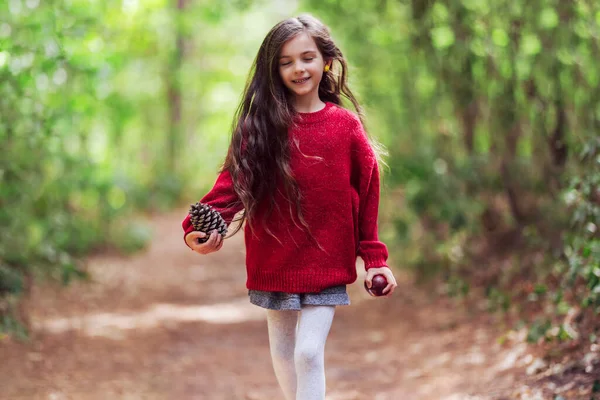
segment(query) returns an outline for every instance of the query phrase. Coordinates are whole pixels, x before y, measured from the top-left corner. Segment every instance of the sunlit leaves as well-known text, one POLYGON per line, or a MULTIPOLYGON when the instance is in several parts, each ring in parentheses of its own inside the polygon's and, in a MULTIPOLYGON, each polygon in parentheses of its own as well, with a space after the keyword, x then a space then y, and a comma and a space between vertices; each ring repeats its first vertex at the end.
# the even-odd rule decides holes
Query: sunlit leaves
POLYGON ((471 11, 477 12, 479 14, 484 14, 484 15, 488 13, 490 9, 490 3, 493 3, 493 1, 487 0, 462 0, 461 2, 463 6, 467 9, 471 11))
POLYGON ((433 6, 431 12, 432 16, 432 20, 435 25, 443 25, 447 23, 449 19, 449 12, 446 6, 442 3, 436 2, 433 6))
POLYGON ((521 48, 522 52, 526 55, 531 56, 538 54, 541 50, 542 46, 539 38, 534 34, 526 34, 522 39, 521 44, 521 48))
POLYGON ((121 208, 125 205, 126 199, 126 194, 121 188, 117 187, 113 187, 109 190, 107 199, 109 204, 113 209, 117 210, 121 208))
POLYGON ((559 18, 557 12, 552 8, 546 8, 542 10, 539 16, 539 21, 542 28, 548 29, 555 28, 559 22, 559 18))
POLYGON ((573 52, 572 54, 572 49, 564 48, 559 48, 556 54, 557 59, 563 64, 567 65, 571 65, 574 64, 575 58, 573 52))
POLYGON ((471 42, 470 46, 470 50, 476 55, 480 57, 484 57, 487 54, 488 50, 485 41, 480 39, 475 39, 471 42))
MULTIPOLYGON (((207 115, 216 115, 211 132, 223 147, 221 138, 227 138, 230 119, 222 117, 235 108, 237 97, 221 90, 215 109, 207 110, 193 93, 197 89, 209 91, 217 78, 241 89, 246 71, 232 80, 223 64, 216 65, 217 73, 206 74, 209 56, 226 50, 232 54, 242 54, 228 37, 238 35, 232 28, 226 30, 216 22, 203 20, 202 7, 221 7, 221 19, 234 15, 241 2, 212 2, 208 5, 190 2, 184 19, 178 20, 172 13, 171 3, 164 0, 142 1, 108 0, 104 1, 70 0, 51 2, 32 0, 11 0, 0 7, 0 126, 1 153, 0 162, 0 264, 20 278, 33 270, 68 281, 79 272, 74 255, 81 255, 96 245, 116 240, 104 234, 117 217, 130 212, 134 206, 155 207, 158 198, 162 206, 171 204, 182 190, 181 180, 165 172, 166 109, 170 100, 165 89, 164 79, 175 72, 169 70, 177 24, 190 21, 186 51, 193 55, 184 64, 183 77, 186 87, 184 122, 190 131, 195 131, 207 115), (148 190, 159 187, 160 195, 148 196, 148 190), (206 23, 213 25, 209 33, 203 28, 206 23), (157 178, 164 182, 160 187, 154 182, 157 178), (205 43, 215 44, 209 49, 205 43)), ((199 167, 215 170, 224 153, 212 160, 206 156, 200 166, 195 157, 186 157, 194 167, 189 169, 197 178, 199 167)), ((9 275, 0 273, 0 300, 17 286, 9 275)), ((141 248, 149 236, 136 234, 135 248, 141 248)), ((118 237, 122 242, 134 243, 126 237, 129 231, 118 237)), ((194 179, 195 184, 205 183, 202 179, 194 179)))
POLYGON ((0 38, 7 38, 11 35, 12 31, 12 26, 5 22, 1 22, 3 23, 0 23, 0 38))
POLYGON ((453 45, 455 40, 455 36, 453 30, 448 26, 441 26, 439 27, 433 28, 431 32, 432 40, 434 46, 439 49, 444 49, 449 47, 453 45))
POLYGON ((422 95, 427 97, 434 95, 437 84, 435 77, 425 71, 421 71, 416 77, 415 83, 415 87, 422 95))
POLYGON ((504 47, 508 46, 510 42, 510 38, 505 30, 500 28, 497 28, 492 31, 492 40, 494 44, 500 47, 504 47))

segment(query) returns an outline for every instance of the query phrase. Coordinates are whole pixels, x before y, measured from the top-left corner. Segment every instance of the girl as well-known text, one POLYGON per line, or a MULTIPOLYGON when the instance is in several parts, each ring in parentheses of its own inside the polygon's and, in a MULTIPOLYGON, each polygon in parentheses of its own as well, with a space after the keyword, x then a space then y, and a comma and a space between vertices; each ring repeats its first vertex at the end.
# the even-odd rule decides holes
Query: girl
MULTIPOLYGON (((365 261, 367 287, 375 275, 382 274, 387 278, 386 296, 391 295, 397 285, 391 270, 386 266, 387 248, 378 238, 379 177, 377 156, 362 126, 361 119, 340 105, 342 95, 351 101, 360 115, 360 107, 347 85, 347 64, 341 52, 331 39, 328 28, 310 15, 284 20, 271 29, 260 47, 235 118, 232 139, 224 165, 212 189, 200 202, 212 206, 230 225, 235 214, 243 209, 246 252, 247 286, 251 303, 267 309, 267 325, 274 372, 287 400, 323 400, 325 396, 324 349, 336 306, 350 304, 345 286, 357 280, 356 259, 359 255, 365 261)), ((186 244, 198 254, 207 254, 221 249, 224 239, 214 231, 204 243, 197 241, 207 235, 193 230, 189 214, 183 222, 186 244)))

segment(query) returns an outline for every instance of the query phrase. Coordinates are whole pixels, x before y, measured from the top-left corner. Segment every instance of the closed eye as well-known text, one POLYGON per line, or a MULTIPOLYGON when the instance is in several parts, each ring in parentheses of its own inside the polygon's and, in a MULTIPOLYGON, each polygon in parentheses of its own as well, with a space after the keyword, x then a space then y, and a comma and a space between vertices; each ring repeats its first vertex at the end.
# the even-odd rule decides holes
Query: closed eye
MULTIPOLYGON (((310 62, 314 60, 316 58, 314 57, 310 58, 304 58, 303 61, 308 62, 310 62)), ((291 64, 293 62, 289 61, 288 62, 280 63, 280 66, 286 66, 291 64)))

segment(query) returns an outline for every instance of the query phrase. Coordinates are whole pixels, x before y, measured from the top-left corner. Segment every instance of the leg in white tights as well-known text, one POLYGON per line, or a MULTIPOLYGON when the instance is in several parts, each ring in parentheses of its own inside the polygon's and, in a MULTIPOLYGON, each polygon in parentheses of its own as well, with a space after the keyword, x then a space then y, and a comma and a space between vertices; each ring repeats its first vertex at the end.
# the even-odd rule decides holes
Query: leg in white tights
POLYGON ((271 357, 276 377, 283 392, 286 400, 296 400, 296 373, 294 361, 294 350, 296 338, 296 329, 298 317, 298 311, 283 311, 267 310, 267 320, 271 357))
POLYGON ((297 375, 297 389, 296 400, 325 400, 325 395, 326 385, 324 363, 324 353, 326 340, 331 327, 335 311, 335 306, 305 306, 302 310, 298 323, 295 351, 294 355, 297 375))
POLYGON ((276 377, 284 393, 286 400, 325 400, 324 347, 333 319, 335 311, 335 306, 304 306, 298 319, 298 311, 278 311, 268 310, 267 315, 268 328, 271 354, 276 377))

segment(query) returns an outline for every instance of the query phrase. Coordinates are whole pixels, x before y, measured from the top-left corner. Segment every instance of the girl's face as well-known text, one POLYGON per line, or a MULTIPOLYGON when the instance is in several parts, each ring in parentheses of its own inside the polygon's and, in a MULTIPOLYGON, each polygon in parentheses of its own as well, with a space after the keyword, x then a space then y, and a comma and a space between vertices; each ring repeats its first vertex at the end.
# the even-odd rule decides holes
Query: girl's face
POLYGON ((302 33, 287 41, 283 46, 279 58, 279 73, 284 84, 296 98, 308 99, 314 96, 318 99, 318 87, 324 72, 324 67, 326 63, 313 39, 306 33, 302 33))

